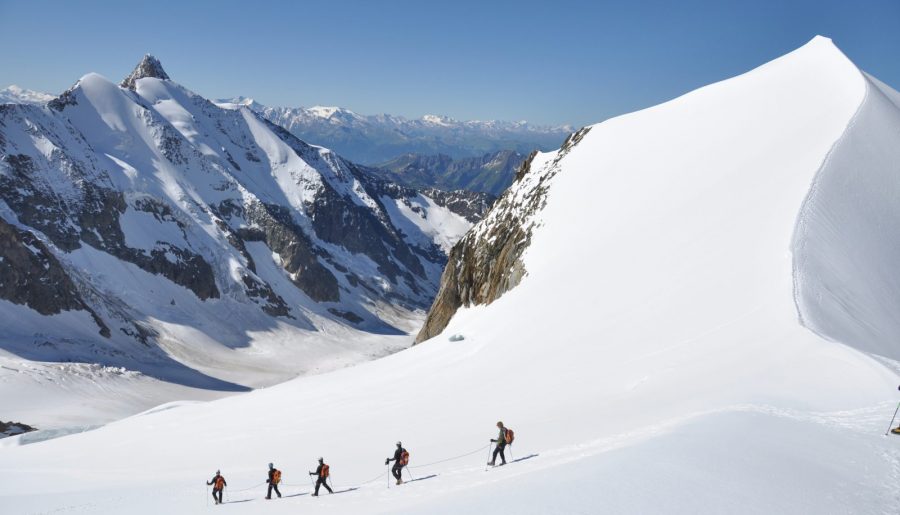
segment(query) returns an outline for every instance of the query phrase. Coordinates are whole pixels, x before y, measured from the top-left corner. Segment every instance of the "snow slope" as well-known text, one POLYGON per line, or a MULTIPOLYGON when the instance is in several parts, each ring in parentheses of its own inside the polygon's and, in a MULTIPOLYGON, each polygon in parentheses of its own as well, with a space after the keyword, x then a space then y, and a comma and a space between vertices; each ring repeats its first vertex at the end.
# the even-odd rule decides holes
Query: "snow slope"
POLYGON ((817 176, 799 217, 792 247, 795 263, 795 294, 802 319, 807 326, 826 337, 893 359, 900 359, 900 281, 894 269, 900 260, 900 237, 896 237, 898 224, 896 203, 900 195, 900 148, 897 137, 900 126, 900 94, 872 77, 866 76, 866 98, 839 142, 835 144, 822 171, 817 176))
MULTIPOLYGON (((528 175, 549 188, 524 260, 528 274, 519 285, 491 304, 460 310, 440 337, 379 360, 208 403, 179 406, 122 420, 97 430, 37 444, 0 449, 0 504, 14 512, 197 513, 208 503, 204 484, 219 467, 228 480, 228 513, 457 513, 461 512, 544 513, 895 513, 900 489, 900 452, 896 441, 882 436, 896 399, 896 362, 871 356, 830 328, 806 329, 797 315, 814 309, 794 287, 810 270, 790 252, 803 242, 822 244, 819 232, 794 228, 812 205, 839 196, 823 178, 833 174, 875 175, 893 185, 877 152, 851 170, 838 159, 840 149, 865 153, 869 132, 898 144, 891 105, 873 103, 873 84, 828 39, 818 37, 800 49, 741 76, 697 90, 665 104, 600 123, 565 154, 538 154, 528 175), (498 418, 517 431, 514 464, 487 472, 483 466, 498 418), (414 482, 388 490, 383 461, 399 438, 411 452, 414 482), (338 495, 310 499, 307 472, 320 454, 331 464, 338 495), (262 482, 269 461, 284 471, 284 498, 264 502, 262 482), (869 110, 887 119, 887 127, 870 124, 869 110), (808 196, 813 184, 823 189, 821 196, 808 196), (450 334, 464 334, 465 340, 449 342, 450 334)), ((841 200, 857 213, 885 205, 887 220, 900 221, 900 208, 859 196, 841 200)), ((518 196, 533 183, 522 179, 506 195, 518 196)), ((869 301, 866 283, 851 282, 869 301)), ((900 234, 884 224, 885 240, 900 234)), ((879 84, 887 98, 896 94, 879 84)))

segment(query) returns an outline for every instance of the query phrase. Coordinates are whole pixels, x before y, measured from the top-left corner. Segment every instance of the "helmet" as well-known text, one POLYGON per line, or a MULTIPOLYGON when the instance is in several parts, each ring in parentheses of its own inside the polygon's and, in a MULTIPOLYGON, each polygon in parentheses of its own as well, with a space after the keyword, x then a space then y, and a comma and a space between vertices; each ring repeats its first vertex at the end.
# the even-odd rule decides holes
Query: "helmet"
POLYGON ((319 462, 323 462, 324 460, 324 458, 323 457, 319 457, 318 460, 319 462))
POLYGON ((268 466, 270 469, 274 468, 274 467, 273 463, 269 463, 268 466))
POLYGON ((396 444, 398 447, 403 445, 402 444, 400 441, 399 441, 398 440, 396 444))
POLYGON ((498 421, 497 424, 498 427, 503 427, 503 423, 502 421, 498 421))
POLYGON ((220 470, 217 470, 216 473, 216 475, 220 475, 220 470))

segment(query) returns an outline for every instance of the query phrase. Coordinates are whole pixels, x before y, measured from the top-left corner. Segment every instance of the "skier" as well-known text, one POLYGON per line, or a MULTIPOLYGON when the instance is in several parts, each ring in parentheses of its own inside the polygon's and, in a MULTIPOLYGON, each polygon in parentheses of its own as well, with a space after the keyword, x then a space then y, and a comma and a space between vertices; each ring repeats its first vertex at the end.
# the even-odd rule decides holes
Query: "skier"
POLYGON ((397 486, 403 484, 402 475, 402 468, 408 465, 409 458, 409 454, 402 446, 402 444, 399 440, 396 444, 397 448, 394 453, 394 458, 386 458, 385 465, 387 465, 393 460, 395 463, 391 470, 393 476, 395 477, 397 486))
POLYGON ((281 470, 275 469, 272 463, 269 463, 268 478, 265 483, 268 483, 267 497, 266 495, 265 499, 270 500, 273 488, 279 499, 281 496, 278 486, 281 480, 281 470))
POLYGON ((320 457, 318 460, 319 464, 315 472, 309 472, 309 475, 316 475, 318 478, 315 484, 315 490, 312 496, 318 496, 320 486, 324 486, 330 493, 334 493, 330 486, 327 484, 327 480, 330 474, 330 466, 324 463, 324 458, 320 457))
POLYGON ((502 421, 498 421, 497 424, 499 431, 498 438, 489 440, 493 443, 496 442, 496 446, 493 454, 492 460, 487 464, 494 467, 498 453, 502 460, 501 466, 506 465, 506 461, 504 452, 507 444, 511 444, 513 440, 513 431, 505 427, 502 421))
POLYGON ((224 478, 221 474, 219 470, 217 470, 215 475, 206 485, 213 485, 212 495, 216 504, 223 504, 222 497, 224 488, 227 484, 224 478))

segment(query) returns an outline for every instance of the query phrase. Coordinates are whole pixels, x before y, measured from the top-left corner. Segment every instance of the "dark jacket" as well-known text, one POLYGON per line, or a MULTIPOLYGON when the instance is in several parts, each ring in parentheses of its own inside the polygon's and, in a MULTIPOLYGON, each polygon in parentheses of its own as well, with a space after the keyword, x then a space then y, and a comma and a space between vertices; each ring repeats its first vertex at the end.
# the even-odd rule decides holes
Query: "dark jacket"
POLYGON ((310 472, 310 475, 314 475, 318 477, 321 477, 322 471, 324 464, 320 463, 316 469, 315 472, 310 472))
POLYGON ((217 474, 206 484, 215 486, 217 481, 220 477, 222 479, 223 487, 228 485, 226 481, 225 481, 223 476, 217 474))
POLYGON ((401 447, 397 449, 396 448, 393 458, 389 458, 387 462, 394 461, 400 461, 405 450, 405 449, 401 447))
POLYGON ((274 477, 275 471, 278 469, 273 468, 268 470, 268 478, 266 482, 269 483, 273 483, 274 481, 274 477))

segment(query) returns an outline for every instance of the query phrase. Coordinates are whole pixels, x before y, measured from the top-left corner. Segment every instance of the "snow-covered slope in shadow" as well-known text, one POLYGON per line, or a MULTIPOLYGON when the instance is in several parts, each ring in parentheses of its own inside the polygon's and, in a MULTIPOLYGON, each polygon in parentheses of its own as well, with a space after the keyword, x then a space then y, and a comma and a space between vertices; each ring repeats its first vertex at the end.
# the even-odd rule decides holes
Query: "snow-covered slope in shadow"
POLYGON ((818 169, 863 102, 867 84, 857 68, 827 40, 819 37, 801 49, 739 77, 703 88, 665 104, 598 124, 565 152, 537 155, 525 180, 511 191, 536 183, 547 189, 546 202, 534 215, 534 230, 522 258, 527 274, 519 284, 489 305, 460 309, 442 334, 411 349, 372 362, 216 401, 132 417, 88 433, 1 451, 0 500, 15 513, 82 507, 94 513, 197 513, 207 501, 201 480, 220 467, 230 483, 233 513, 436 513, 450 502, 461 511, 480 507, 487 488, 507 502, 486 505, 510 513, 599 512, 595 493, 616 489, 605 507, 614 511, 640 511, 649 506, 670 513, 763 513, 784 505, 784 512, 832 508, 838 512, 890 512, 898 492, 898 450, 882 434, 895 401, 897 375, 864 352, 820 337, 800 324, 794 302, 791 245, 795 221, 818 169), (529 459, 487 472, 484 464, 497 419, 516 429, 515 457, 529 459), (411 452, 412 475, 425 480, 387 490, 384 459, 399 438, 411 452), (330 463, 335 485, 347 493, 310 499, 306 472, 320 455, 330 463), (263 502, 262 476, 269 461, 284 471, 286 498, 263 502), (554 490, 537 488, 544 477, 567 479, 567 491, 587 492, 560 503, 554 490), (785 491, 786 477, 795 480, 796 498, 785 491), (751 494, 735 501, 723 491, 745 492, 751 494), (447 336, 459 333, 466 339, 451 342, 447 336), (619 459, 629 466, 609 468, 619 459))
POLYGON ((818 175, 800 214, 792 247, 795 261, 795 292, 798 310, 805 325, 825 337, 894 359, 900 359, 900 278, 897 271, 900 260, 900 112, 900 94, 876 79, 866 76, 867 95, 855 117, 833 149, 818 175))

